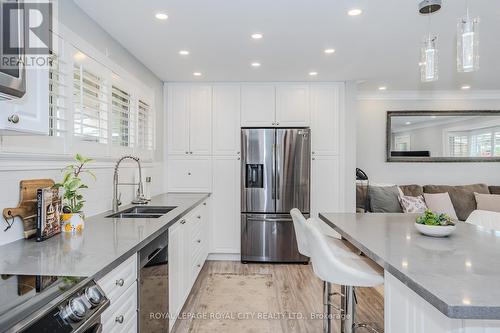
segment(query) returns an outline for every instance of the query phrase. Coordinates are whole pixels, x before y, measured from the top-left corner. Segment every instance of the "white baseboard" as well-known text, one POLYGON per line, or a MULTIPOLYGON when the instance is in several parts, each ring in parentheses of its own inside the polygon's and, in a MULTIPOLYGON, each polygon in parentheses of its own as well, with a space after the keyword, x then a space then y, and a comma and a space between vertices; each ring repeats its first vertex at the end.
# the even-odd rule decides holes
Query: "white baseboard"
POLYGON ((212 261, 241 261, 241 255, 239 254, 235 254, 217 253, 212 253, 208 256, 207 260, 212 261))

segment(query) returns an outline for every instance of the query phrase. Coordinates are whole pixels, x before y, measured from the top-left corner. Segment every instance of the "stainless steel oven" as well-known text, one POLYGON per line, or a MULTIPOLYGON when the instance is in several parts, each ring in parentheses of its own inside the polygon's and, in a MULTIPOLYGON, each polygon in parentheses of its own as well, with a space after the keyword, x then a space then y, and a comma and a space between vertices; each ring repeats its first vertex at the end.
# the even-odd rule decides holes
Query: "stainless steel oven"
POLYGON ((24 96, 26 92, 26 73, 24 64, 25 60, 24 47, 26 30, 24 26, 27 21, 24 13, 18 0, 0 0, 0 94, 0 100, 20 98, 24 96))

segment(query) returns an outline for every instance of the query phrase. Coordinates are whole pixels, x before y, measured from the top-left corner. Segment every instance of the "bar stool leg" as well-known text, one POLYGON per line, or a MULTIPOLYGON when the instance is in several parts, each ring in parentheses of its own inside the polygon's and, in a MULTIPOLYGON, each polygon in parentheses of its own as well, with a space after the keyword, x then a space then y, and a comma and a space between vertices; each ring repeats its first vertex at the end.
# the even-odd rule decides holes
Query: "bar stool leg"
POLYGON ((341 321, 341 333, 353 333, 355 325, 354 326, 355 306, 353 288, 352 286, 341 286, 341 310, 342 308, 341 316, 342 314, 341 321))
POLYGON ((331 322, 332 314, 332 310, 330 297, 331 291, 331 284, 328 282, 324 281, 323 284, 323 302, 324 306, 323 317, 323 333, 331 333, 332 331, 332 326, 331 328, 332 320, 331 322))

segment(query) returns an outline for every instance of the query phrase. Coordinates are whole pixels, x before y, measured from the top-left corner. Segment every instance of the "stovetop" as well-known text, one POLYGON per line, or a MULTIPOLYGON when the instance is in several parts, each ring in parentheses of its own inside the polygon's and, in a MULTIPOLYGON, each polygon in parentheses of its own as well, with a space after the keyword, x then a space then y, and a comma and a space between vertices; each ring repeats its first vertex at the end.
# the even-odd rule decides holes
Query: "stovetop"
POLYGON ((20 316, 27 316, 67 292, 80 283, 87 279, 83 277, 42 276, 16 275, 0 275, 0 333, 7 328, 20 316))

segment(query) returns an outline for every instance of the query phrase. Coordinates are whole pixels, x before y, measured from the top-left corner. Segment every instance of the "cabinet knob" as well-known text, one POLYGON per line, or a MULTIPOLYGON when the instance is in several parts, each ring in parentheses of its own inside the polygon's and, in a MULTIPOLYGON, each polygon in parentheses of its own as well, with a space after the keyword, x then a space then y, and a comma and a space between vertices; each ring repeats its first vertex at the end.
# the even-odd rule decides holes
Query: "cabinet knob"
POLYGON ((238 150, 237 155, 240 155, 242 153, 239 151, 238 150))
POLYGON ((188 172, 188 176, 191 176, 191 172, 188 172))
POLYGON ((315 153, 313 150, 312 154, 314 155, 315 153))
POLYGON ((199 264, 197 264, 198 269, 200 267, 202 266, 199 264))
POLYGON ((18 115, 17 114, 13 114, 8 117, 8 121, 14 124, 17 124, 18 123, 20 119, 18 115))
POLYGON ((115 319, 115 323, 116 322, 120 324, 122 324, 124 321, 124 317, 123 315, 119 315, 121 316, 117 316, 115 319))
POLYGON ((201 215, 198 215, 197 218, 200 219, 201 219, 201 215))
POLYGON ((205 206, 208 204, 205 202, 202 204, 205 206))
POLYGON ((275 125, 274 121, 272 124, 273 125, 275 125))
POLYGON ((279 125, 279 122, 276 122, 276 125, 279 125))
POLYGON ((187 152, 186 150, 185 154, 189 154, 188 150, 187 152))
POLYGON ((192 153, 194 152, 189 152, 190 155, 194 154, 192 153))
POLYGON ((312 159, 313 160, 315 160, 314 156, 312 159))
POLYGON ((197 243, 201 243, 201 239, 199 239, 198 238, 197 243))
POLYGON ((185 220, 181 220, 180 222, 181 224, 185 224, 187 222, 185 220))
POLYGON ((122 287, 124 284, 124 279, 118 279, 120 280, 116 280, 115 284, 118 286, 122 287))
POLYGON ((240 156, 239 158, 238 156, 237 160, 241 160, 240 156))

